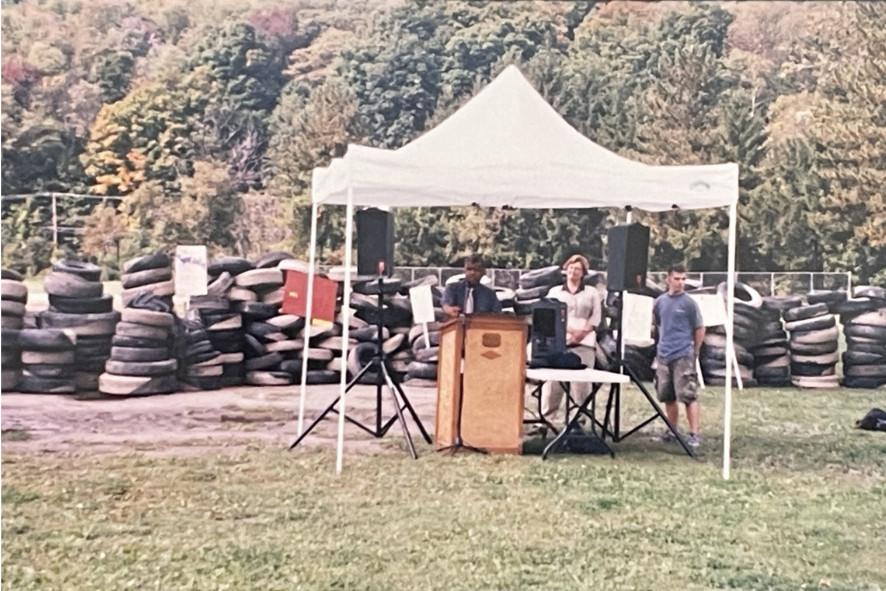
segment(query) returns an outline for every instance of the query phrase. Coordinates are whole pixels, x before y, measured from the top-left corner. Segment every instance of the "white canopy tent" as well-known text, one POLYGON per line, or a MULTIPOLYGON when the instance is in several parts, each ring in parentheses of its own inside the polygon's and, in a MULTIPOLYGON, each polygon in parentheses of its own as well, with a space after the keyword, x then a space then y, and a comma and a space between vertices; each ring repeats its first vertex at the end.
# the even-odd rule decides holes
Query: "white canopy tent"
MULTIPOLYGON (((515 66, 510 66, 444 122, 396 151, 349 144, 346 155, 313 172, 309 296, 311 302, 315 260, 318 205, 323 204, 346 204, 345 269, 351 269, 354 206, 399 207, 467 206, 527 208, 636 208, 648 211, 729 207, 727 314, 733 317, 738 169, 737 163, 697 166, 653 166, 629 160, 599 146, 574 129, 544 100, 515 66)), ((730 464, 732 367, 727 363, 724 426, 723 477, 729 478, 730 464)), ((342 371, 337 470, 341 471, 346 377, 342 371)), ((298 426, 302 433, 307 363, 303 365, 298 426)), ((732 323, 727 324, 727 359, 733 356, 732 323)), ((346 273, 343 301, 348 302, 351 290, 351 275, 346 273)), ((343 339, 347 342, 349 330, 345 321, 343 339)))

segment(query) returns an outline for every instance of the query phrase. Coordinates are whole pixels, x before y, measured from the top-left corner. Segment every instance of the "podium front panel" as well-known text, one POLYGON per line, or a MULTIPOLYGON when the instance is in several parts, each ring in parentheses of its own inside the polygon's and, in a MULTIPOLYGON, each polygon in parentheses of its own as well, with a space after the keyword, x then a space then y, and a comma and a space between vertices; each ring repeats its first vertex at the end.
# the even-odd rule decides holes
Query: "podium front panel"
POLYGON ((462 322, 456 320, 445 325, 441 329, 439 342, 438 365, 438 389, 434 437, 436 450, 451 445, 455 442, 457 430, 458 406, 461 387, 461 364, 464 329, 462 322))
POLYGON ((523 319, 505 316, 474 316, 467 319, 465 328, 461 435, 465 444, 498 453, 520 453, 524 402, 527 324, 523 319))

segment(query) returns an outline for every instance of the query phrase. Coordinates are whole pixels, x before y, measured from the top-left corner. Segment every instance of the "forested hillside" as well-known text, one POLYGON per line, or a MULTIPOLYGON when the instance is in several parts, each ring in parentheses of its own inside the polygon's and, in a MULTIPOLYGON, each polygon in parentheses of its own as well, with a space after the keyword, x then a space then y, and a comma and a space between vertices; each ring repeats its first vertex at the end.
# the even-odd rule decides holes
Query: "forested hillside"
MULTIPOLYGON (((592 140, 624 156, 655 164, 740 163, 739 270, 853 271, 859 281, 886 283, 886 6, 877 3, 787 2, 490 2, 363 0, 166 0, 39 0, 2 3, 2 264, 37 274, 56 256, 87 257, 113 270, 118 261, 146 251, 171 250, 177 244, 207 243, 211 253, 250 256, 280 247, 303 253, 308 242, 310 174, 353 143, 398 148, 443 120, 507 65, 516 64, 566 120, 592 140), (61 234, 54 253, 49 193, 56 193, 59 220, 82 231, 61 234)), ((534 267, 555 262, 579 248, 604 268, 606 228, 624 219, 624 212, 597 210, 509 210, 416 208, 397 210, 397 265, 449 264, 471 250, 484 251, 496 266, 534 267)), ((652 268, 685 259, 693 270, 725 269, 727 213, 712 211, 634 215, 653 229, 652 268)), ((343 207, 328 207, 319 223, 323 261, 338 262, 342 255, 343 207)))

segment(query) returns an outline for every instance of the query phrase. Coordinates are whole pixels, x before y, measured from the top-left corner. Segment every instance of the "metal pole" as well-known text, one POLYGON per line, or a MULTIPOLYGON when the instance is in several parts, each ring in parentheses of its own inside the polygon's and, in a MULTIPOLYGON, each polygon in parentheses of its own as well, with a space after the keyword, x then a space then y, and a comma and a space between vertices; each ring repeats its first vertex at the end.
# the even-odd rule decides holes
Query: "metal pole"
POLYGON ((52 218, 53 240, 54 249, 58 249, 58 226, 57 203, 57 198, 56 193, 51 193, 52 218))

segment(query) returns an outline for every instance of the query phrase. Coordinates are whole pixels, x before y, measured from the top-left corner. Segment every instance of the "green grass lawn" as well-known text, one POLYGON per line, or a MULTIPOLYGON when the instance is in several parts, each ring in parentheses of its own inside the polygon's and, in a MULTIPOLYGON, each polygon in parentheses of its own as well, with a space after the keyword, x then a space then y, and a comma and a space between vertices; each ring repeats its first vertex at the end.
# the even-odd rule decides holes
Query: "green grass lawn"
MULTIPOLYGON (((704 442, 700 461, 690 460, 675 446, 648 439, 661 423, 616 445, 617 457, 561 455, 544 462, 537 456, 440 455, 421 445, 417 462, 399 451, 367 455, 346 451, 343 474, 334 474, 334 450, 258 448, 239 456, 147 457, 140 455, 55 455, 2 453, 2 588, 11 590, 224 589, 389 589, 394 590, 631 589, 646 590, 743 589, 778 590, 822 589, 854 591, 886 588, 886 434, 855 431, 853 421, 873 406, 885 406, 886 391, 762 389, 735 392, 732 479, 721 479, 722 388, 703 391, 704 442)), ((627 426, 649 408, 630 389, 625 395, 627 426)), ((393 447, 403 445, 398 432, 387 438, 393 447)))

